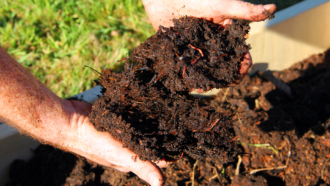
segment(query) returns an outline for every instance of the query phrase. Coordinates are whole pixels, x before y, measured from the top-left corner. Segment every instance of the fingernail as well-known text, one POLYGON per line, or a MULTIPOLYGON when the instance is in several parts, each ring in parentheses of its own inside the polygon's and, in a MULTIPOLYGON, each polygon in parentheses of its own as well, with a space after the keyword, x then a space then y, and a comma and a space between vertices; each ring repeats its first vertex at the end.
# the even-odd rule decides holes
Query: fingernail
POLYGON ((273 5, 269 4, 265 5, 263 5, 264 9, 269 11, 272 7, 273 9, 273 5))
POLYGON ((150 176, 150 180, 151 186, 161 186, 161 181, 158 175, 154 173, 151 173, 150 176))

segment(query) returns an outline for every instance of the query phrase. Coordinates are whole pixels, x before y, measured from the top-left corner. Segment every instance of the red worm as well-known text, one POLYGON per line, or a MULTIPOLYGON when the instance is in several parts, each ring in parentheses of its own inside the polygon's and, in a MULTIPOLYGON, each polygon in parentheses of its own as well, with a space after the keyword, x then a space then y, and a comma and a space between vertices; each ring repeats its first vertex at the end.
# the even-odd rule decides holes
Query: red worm
POLYGON ((185 74, 187 66, 185 66, 182 74, 182 77, 185 78, 185 74))

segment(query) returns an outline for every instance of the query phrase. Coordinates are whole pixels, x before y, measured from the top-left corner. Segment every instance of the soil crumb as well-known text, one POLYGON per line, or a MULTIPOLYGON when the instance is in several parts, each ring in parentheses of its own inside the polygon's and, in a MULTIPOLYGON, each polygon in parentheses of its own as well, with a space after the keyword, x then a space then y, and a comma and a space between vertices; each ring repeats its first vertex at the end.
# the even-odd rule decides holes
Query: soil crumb
POLYGON ((204 19, 186 17, 174 20, 174 27, 168 28, 160 27, 157 33, 136 48, 130 57, 125 58, 126 64, 123 73, 116 73, 108 69, 103 72, 99 82, 103 88, 103 96, 94 104, 92 113, 90 115, 90 120, 98 130, 110 132, 113 137, 119 140, 128 148, 138 154, 140 159, 152 161, 178 159, 184 155, 188 155, 196 159, 213 158, 222 163, 231 161, 239 151, 236 143, 230 142, 234 137, 232 122, 233 113, 227 114, 216 112, 213 107, 203 103, 198 99, 188 94, 192 88, 197 88, 224 87, 241 78, 239 74, 240 61, 245 53, 249 48, 245 43, 245 36, 248 32, 249 28, 247 21, 238 21, 224 28, 204 19), (135 62, 134 66, 128 62, 135 62))

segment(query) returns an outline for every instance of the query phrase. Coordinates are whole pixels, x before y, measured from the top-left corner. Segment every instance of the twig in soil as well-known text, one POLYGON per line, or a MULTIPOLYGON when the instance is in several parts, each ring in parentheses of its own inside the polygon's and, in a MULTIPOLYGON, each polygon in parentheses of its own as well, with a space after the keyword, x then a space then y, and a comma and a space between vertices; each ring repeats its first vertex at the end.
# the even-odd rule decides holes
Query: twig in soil
POLYGON ((209 181, 209 182, 214 179, 218 177, 217 176, 216 174, 207 180, 209 181))
MULTIPOLYGON (((218 119, 214 120, 211 124, 206 130, 202 130, 202 132, 207 132, 211 130, 219 121, 221 119, 218 119)), ((210 124, 209 122, 208 124, 210 124)), ((194 130, 193 131, 194 133, 194 130)))
POLYGON ((238 139, 239 140, 238 136, 236 136, 229 142, 233 142, 237 140, 238 139))
POLYGON ((221 184, 221 179, 216 167, 212 167, 215 173, 216 174, 207 180, 210 181, 216 178, 218 178, 218 179, 221 184))
POLYGON ((250 174, 254 174, 261 171, 273 170, 286 169, 289 162, 289 161, 291 154, 291 145, 287 137, 285 135, 284 138, 286 140, 290 147, 289 146, 288 156, 286 162, 286 164, 284 166, 274 167, 265 168, 257 169, 250 171, 250 174))
POLYGON ((219 59, 222 57, 228 56, 228 54, 224 54, 219 56, 216 58, 219 59))
POLYGON ((235 174, 237 177, 239 175, 239 171, 240 165, 242 161, 242 159, 240 155, 238 155, 238 161, 236 169, 235 174))
POLYGON ((238 143, 238 144, 251 146, 263 148, 266 148, 274 151, 275 154, 278 154, 278 149, 277 151, 274 147, 267 143, 268 144, 258 144, 244 143, 238 143))
POLYGON ((250 171, 250 174, 254 174, 261 171, 274 170, 284 169, 287 168, 287 165, 284 166, 274 167, 265 168, 257 169, 250 171))
POLYGON ((238 117, 238 119, 242 127, 243 124, 240 117, 238 113, 236 113, 238 117))
POLYGON ((197 165, 198 161, 197 159, 193 166, 193 170, 191 179, 192 185, 193 186, 194 186, 195 173, 195 169, 197 165))
POLYGON ((321 171, 321 178, 323 181, 324 177, 324 172, 325 168, 327 165, 329 161, 329 159, 328 157, 321 171))
POLYGON ((287 143, 288 143, 289 147, 288 156, 286 162, 286 167, 288 165, 290 156, 291 156, 291 144, 289 140, 285 135, 284 138, 287 143))
POLYGON ((228 87, 226 90, 222 99, 223 103, 225 101, 227 101, 227 94, 230 88, 228 87))

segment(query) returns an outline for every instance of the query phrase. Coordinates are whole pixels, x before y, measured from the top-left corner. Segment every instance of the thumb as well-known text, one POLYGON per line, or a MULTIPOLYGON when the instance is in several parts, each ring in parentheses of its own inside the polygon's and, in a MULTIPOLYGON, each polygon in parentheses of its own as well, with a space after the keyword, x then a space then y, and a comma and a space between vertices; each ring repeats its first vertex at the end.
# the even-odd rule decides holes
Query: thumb
POLYGON ((266 19, 272 15, 275 11, 276 9, 276 5, 272 4, 262 5, 255 5, 247 2, 239 1, 232 1, 231 2, 227 8, 227 12, 228 18, 237 19, 241 19, 253 21, 261 21, 266 19))
POLYGON ((163 184, 163 177, 160 171, 154 164, 149 161, 142 161, 138 159, 131 165, 131 171, 134 173, 140 178, 144 180, 150 184, 152 186, 162 186, 163 184))

